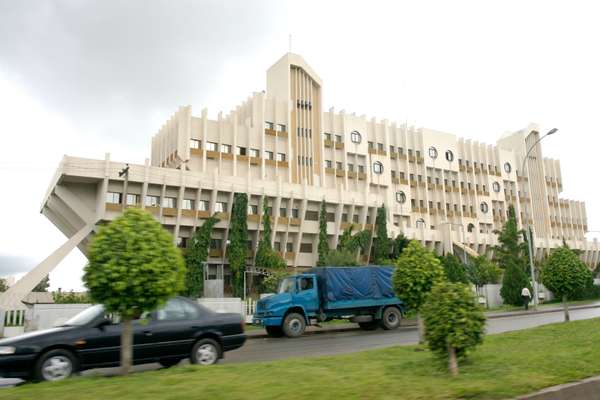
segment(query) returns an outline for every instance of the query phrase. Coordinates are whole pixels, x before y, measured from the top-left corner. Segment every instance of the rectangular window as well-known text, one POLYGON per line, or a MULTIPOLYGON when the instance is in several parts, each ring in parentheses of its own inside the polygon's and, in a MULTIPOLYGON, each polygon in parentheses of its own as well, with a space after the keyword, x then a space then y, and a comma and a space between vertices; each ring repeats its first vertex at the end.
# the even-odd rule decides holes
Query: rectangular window
POLYGON ((258 205, 248 205, 248 208, 247 213, 250 215, 258 215, 258 205))
POLYGON ((392 145, 390 145, 389 148, 390 153, 394 153, 395 151, 395 147, 392 145))
POLYGON ((383 151, 384 149, 384 145, 382 143, 378 143, 377 146, 378 146, 378 150, 383 151))
POLYGON ((335 135, 335 138, 337 143, 341 143, 342 141, 342 136, 340 135, 335 135))
POLYGON ((196 139, 190 139, 190 148, 195 149, 200 149, 201 147, 201 141, 196 139))
POLYGON ((187 246, 188 238, 180 237, 178 237, 177 240, 177 247, 180 248, 186 248, 187 246))
POLYGON ((286 161, 286 154, 284 153, 277 153, 277 161, 283 162, 286 161))
POLYGON ((336 162, 336 169, 339 170, 343 170, 343 163, 341 162, 336 162))
POLYGON ((211 239, 210 242, 210 249, 222 249, 222 239, 211 239))
POLYGON ((413 150, 412 149, 408 149, 408 155, 411 156, 413 155, 413 150))
POLYGON ((292 212, 292 218, 299 218, 299 209, 297 208, 295 208, 291 210, 292 212))
POLYGON ((400 179, 405 179, 405 174, 404 172, 400 172, 399 175, 400 175, 400 179))
POLYGON ((286 245, 286 251, 289 252, 293 252, 293 242, 287 242, 286 245))
POLYGON ((249 151, 249 153, 250 157, 257 158, 261 157, 260 156, 260 151, 257 149, 251 148, 249 151))
POLYGON ((279 242, 274 242, 273 249, 278 252, 281 251, 281 243, 279 242))
POLYGON ((163 207, 168 208, 176 208, 177 206, 177 199, 173 197, 165 197, 163 207))
POLYGON ((265 150, 265 159, 272 160, 274 160, 274 153, 273 151, 269 151, 265 150))
POLYGON ((354 214, 353 217, 353 223, 358 223, 359 219, 359 215, 358 214, 354 214))
POLYGON ((354 171, 354 165, 352 163, 348 163, 347 166, 348 171, 352 171, 350 172, 354 171))
POLYGON ((398 147, 398 154, 403 155, 404 151, 404 149, 402 147, 398 147))
POLYGON ((396 178, 396 172, 395 170, 391 170, 391 176, 392 178, 396 178))
POLYGON ((421 157, 420 156, 420 152, 421 151, 417 150, 415 152, 417 158, 421 157))
POLYGON ((277 124, 277 131, 280 132, 286 132, 286 125, 282 124, 277 124))
POLYGON ((115 204, 121 204, 121 198, 122 194, 121 193, 111 192, 107 192, 106 197, 106 203, 115 204))
POLYGON ((343 213, 341 216, 341 221, 344 222, 348 222, 348 215, 347 213, 343 213))
POLYGON ((273 130, 274 128, 274 124, 273 122, 265 121, 265 129, 269 129, 273 130))
POLYGON ((332 168, 332 161, 330 160, 325 160, 325 167, 328 168, 332 168))
POLYGON ((134 205, 139 205, 140 201, 140 196, 136 194, 127 194, 126 200, 126 204, 129 205, 136 206, 134 205))
POLYGON ((360 173, 364 173, 364 167, 363 165, 359 165, 358 168, 358 172, 360 173))
POLYGON ((368 143, 368 148, 370 149, 374 149, 374 142, 370 141, 368 143))
POLYGON ((182 209, 187 210, 193 210, 195 209, 194 200, 190 199, 183 199, 182 205, 182 209))
POLYGON ((209 151, 217 151, 218 146, 217 143, 211 142, 207 142, 206 145, 206 150, 209 151))
POLYGON ((280 216, 285 218, 286 216, 287 218, 287 208, 283 207, 282 206, 279 210, 280 216))
POLYGON ((198 210, 203 211, 209 211, 209 201, 207 200, 200 200, 198 206, 198 210))
POLYGON ((238 155, 242 155, 243 156, 247 155, 247 147, 237 146, 236 150, 236 154, 238 155))
POLYGON ((221 144, 221 153, 225 153, 230 154, 231 152, 231 145, 227 144, 221 144))
POLYGON ((303 253, 312 253, 313 249, 312 251, 313 246, 312 243, 301 243, 300 248, 300 252, 303 253))
POLYGON ((215 212, 227 212, 227 202, 216 202, 215 205, 215 212))
POLYGON ((159 196, 147 195, 145 199, 145 206, 148 207, 160 207, 160 198, 159 196))
POLYGON ((324 134, 324 139, 326 140, 331 141, 332 136, 331 133, 324 133, 323 136, 324 134))
POLYGON ((329 222, 334 222, 335 220, 335 214, 333 213, 326 213, 326 221, 329 222))
POLYGON ((315 211, 307 210, 305 215, 305 219, 309 221, 317 221, 318 219, 318 211, 315 211))

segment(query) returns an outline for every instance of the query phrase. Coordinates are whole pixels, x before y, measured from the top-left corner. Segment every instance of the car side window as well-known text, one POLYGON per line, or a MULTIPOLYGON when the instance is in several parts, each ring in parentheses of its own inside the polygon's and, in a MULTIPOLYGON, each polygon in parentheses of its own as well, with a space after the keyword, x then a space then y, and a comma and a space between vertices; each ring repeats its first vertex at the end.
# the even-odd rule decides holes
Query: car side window
POLYGON ((300 291, 309 290, 313 288, 313 279, 311 278, 301 278, 299 284, 300 282, 300 291))
POLYGON ((162 308, 157 311, 157 320, 162 321, 179 320, 186 319, 186 313, 185 309, 184 302, 178 299, 170 299, 162 308))
POLYGON ((191 304, 185 301, 182 301, 183 308, 187 319, 196 319, 200 317, 199 309, 195 307, 191 304))

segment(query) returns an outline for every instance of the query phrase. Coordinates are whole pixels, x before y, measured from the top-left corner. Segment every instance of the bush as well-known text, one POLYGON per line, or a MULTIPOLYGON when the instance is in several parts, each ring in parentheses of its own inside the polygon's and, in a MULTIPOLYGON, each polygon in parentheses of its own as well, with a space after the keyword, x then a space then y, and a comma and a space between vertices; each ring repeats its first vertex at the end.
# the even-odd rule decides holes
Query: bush
POLYGON ((328 252, 328 253, 324 258, 324 265, 329 266, 354 266, 358 265, 356 258, 356 253, 353 253, 348 250, 333 250, 328 252))
POLYGON ((522 290, 525 286, 529 289, 530 293, 533 293, 529 278, 520 266, 512 264, 507 266, 504 272, 500 294, 505 304, 511 304, 509 305, 519 306, 523 305, 523 299, 521 295, 522 290))
POLYGON ((263 293, 274 293, 277 291, 279 284, 285 277, 289 276, 289 273, 285 270, 272 271, 271 275, 264 277, 260 285, 260 291, 263 293))
POLYGON ((482 309, 476 303, 473 293, 467 285, 456 283, 444 282, 434 286, 422 308, 422 313, 426 329, 425 336, 428 346, 435 354, 448 360, 449 371, 454 375, 458 374, 458 360, 465 358, 470 350, 483 342, 485 319, 482 309))
POLYGON ((440 260, 444 269, 446 277, 450 282, 461 283, 469 283, 469 281, 466 266, 462 263, 458 257, 449 253, 444 256, 440 257, 440 260))
POLYGON ((70 292, 62 292, 60 291, 52 293, 53 300, 55 304, 87 304, 92 302, 87 292, 83 292, 79 293, 71 290, 70 292))

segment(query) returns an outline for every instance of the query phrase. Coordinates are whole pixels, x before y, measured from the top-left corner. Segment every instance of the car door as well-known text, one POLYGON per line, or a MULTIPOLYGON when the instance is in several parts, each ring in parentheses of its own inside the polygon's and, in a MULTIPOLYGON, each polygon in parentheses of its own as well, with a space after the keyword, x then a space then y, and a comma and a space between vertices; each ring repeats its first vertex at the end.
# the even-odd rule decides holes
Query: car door
POLYGON ((316 284, 315 277, 309 276, 300 276, 297 280, 297 290, 295 295, 294 293, 294 303, 301 304, 304 308, 307 314, 311 315, 315 315, 318 311, 319 307, 319 302, 316 284))
POLYGON ((113 320, 109 314, 105 317, 113 322, 96 327, 88 327, 82 334, 81 340, 85 343, 78 346, 78 352, 81 358, 82 364, 86 366, 104 366, 117 365, 120 361, 120 345, 122 328, 118 320, 113 320))

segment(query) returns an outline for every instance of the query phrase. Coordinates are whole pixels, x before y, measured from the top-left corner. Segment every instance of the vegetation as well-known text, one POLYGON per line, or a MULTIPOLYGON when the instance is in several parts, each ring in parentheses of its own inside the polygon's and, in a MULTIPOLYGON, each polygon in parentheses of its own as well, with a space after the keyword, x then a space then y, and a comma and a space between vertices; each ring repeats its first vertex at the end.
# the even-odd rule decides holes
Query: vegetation
POLYGON ((262 224, 262 234, 258 244, 255 259, 255 265, 258 267, 267 268, 270 261, 270 254, 272 250, 271 243, 272 230, 270 217, 268 207, 267 198, 265 197, 263 201, 262 224))
POLYGON ((331 266, 357 266, 358 264, 355 252, 353 253, 348 250, 330 250, 325 257, 322 265, 331 266))
POLYGON ((50 285, 49 282, 49 275, 46 275, 32 290, 32 292, 47 292, 50 285))
POLYGON ((247 243, 249 239, 248 234, 247 220, 248 204, 248 196, 244 193, 235 193, 232 208, 232 214, 229 231, 229 244, 227 247, 227 256, 232 276, 232 289, 234 297, 245 298, 244 287, 244 278, 246 267, 246 260, 248 256, 248 247, 247 243))
POLYGON ((184 294, 191 298, 197 298, 202 296, 203 292, 204 275, 203 266, 207 259, 211 239, 211 235, 214 225, 220 220, 213 216, 204 221, 203 225, 197 229, 192 238, 191 243, 185 255, 186 274, 184 294))
POLYGON ((445 277, 444 271, 438 258, 431 252, 426 249, 417 241, 412 240, 404 250, 396 262, 396 267, 393 277, 393 283, 394 289, 398 297, 404 302, 408 309, 416 311, 419 331, 419 342, 422 343, 424 339, 424 335, 422 321, 420 315, 421 308, 428 294, 435 285, 444 281, 445 277))
POLYGON ((465 358, 469 350, 483 342, 485 323, 485 318, 482 310, 476 303, 472 292, 466 284, 444 282, 434 286, 422 308, 422 312, 426 330, 425 336, 429 348, 440 357, 447 359, 449 372, 453 375, 458 375, 458 360, 465 358))
POLYGON ((326 204, 325 200, 322 200, 319 215, 319 230, 318 253, 318 258, 317 265, 320 266, 326 265, 324 260, 329 252, 329 245, 327 235, 327 217, 326 204))
POLYGON ((445 274, 447 278, 450 282, 461 283, 469 283, 469 277, 467 272, 467 268, 461 261, 458 257, 450 253, 449 253, 444 256, 439 257, 441 263, 444 269, 445 274))
POLYGON ((154 310, 184 288, 185 268, 181 252, 173 245, 173 238, 149 212, 135 208, 127 208, 123 214, 99 230, 92 240, 88 252, 88 263, 84 270, 83 281, 88 289, 92 302, 104 304, 107 311, 117 313, 121 316, 123 327, 121 337, 121 355, 122 373, 127 374, 131 366, 133 333, 131 321, 145 311, 154 310))
POLYGON ((92 302, 87 292, 75 292, 72 290, 68 292, 57 291, 52 293, 52 296, 55 304, 88 304, 92 302))
POLYGON ((399 346, 334 356, 295 358, 277 361, 215 365, 209 368, 189 365, 111 378, 92 376, 77 377, 63 381, 24 385, 1 389, 0 398, 8 400, 26 399, 47 400, 96 400, 111 398, 126 400, 151 399, 161 400, 191 398, 224 399, 239 400, 248 398, 250 392, 252 399, 366 399, 440 400, 457 399, 485 400, 513 398, 553 385, 570 382, 600 374, 600 319, 556 324, 515 332, 487 336, 484 343, 469 356, 469 362, 461 364, 459 376, 451 377, 434 360, 430 351, 415 351, 415 346, 399 346))
POLYGON ((527 242, 519 242, 519 236, 524 233, 518 230, 516 221, 514 208, 510 205, 508 218, 501 231, 494 231, 498 236, 499 245, 495 246, 494 251, 494 259, 500 268, 504 270, 502 286, 500 293, 505 303, 513 305, 523 305, 523 300, 521 297, 521 292, 524 287, 528 287, 531 293, 531 285, 527 274, 528 258, 527 242))
POLYGON ((576 253, 565 245, 552 251, 542 269, 541 279, 543 284, 559 298, 562 299, 565 316, 565 323, 570 320, 567 301, 580 292, 584 291, 592 282, 592 274, 576 253))
POLYGON ((263 279, 261 285, 261 293, 274 293, 277 291, 279 284, 285 277, 289 276, 289 273, 284 269, 280 269, 274 271, 263 279))
POLYGON ((3 292, 5 292, 9 288, 8 284, 6 280, 2 278, 0 278, 0 293, 3 292))
POLYGON ((397 236, 394 240, 392 246, 392 252, 391 256, 393 260, 396 260, 401 254, 403 250, 408 244, 410 241, 409 239, 405 237, 403 233, 401 233, 397 235, 397 236))
POLYGON ((388 237, 387 230, 387 219, 385 205, 383 204, 377 209, 377 213, 375 225, 376 233, 376 237, 373 241, 374 253, 374 264, 381 264, 385 263, 385 260, 388 260, 390 255, 390 241, 388 237))

